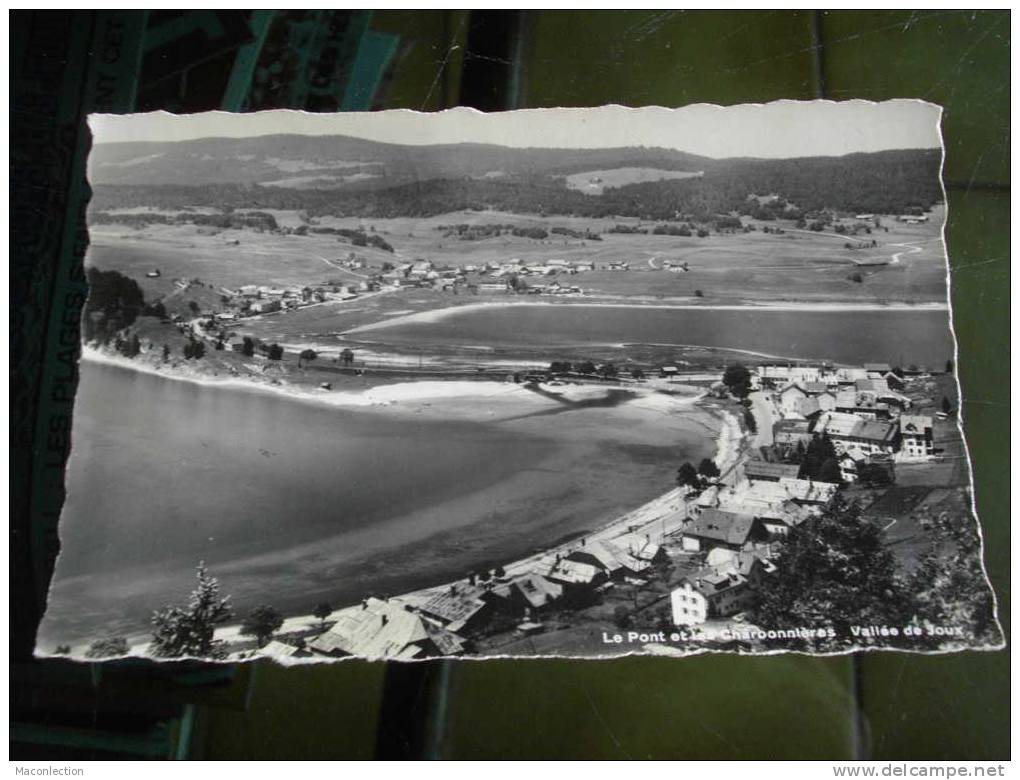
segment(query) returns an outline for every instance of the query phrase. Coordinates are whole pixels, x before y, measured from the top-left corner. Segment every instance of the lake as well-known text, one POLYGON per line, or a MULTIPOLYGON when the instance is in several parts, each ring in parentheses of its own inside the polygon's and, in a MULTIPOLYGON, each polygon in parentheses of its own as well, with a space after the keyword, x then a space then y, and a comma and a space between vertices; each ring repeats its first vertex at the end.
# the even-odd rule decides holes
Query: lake
POLYGON ((891 365, 915 364, 940 369, 953 354, 948 311, 937 309, 899 309, 808 311, 756 309, 688 309, 542 304, 457 308, 431 321, 403 322, 353 333, 351 337, 397 345, 444 345, 510 347, 519 346, 581 349, 626 344, 692 345, 740 350, 785 358, 825 360, 848 364, 887 362, 891 365))
MULTIPOLYGON (((340 408, 259 390, 178 381, 85 360, 76 401, 67 497, 60 525, 62 548, 40 637, 41 647, 103 635, 145 633, 152 609, 188 600, 196 564, 203 559, 242 612, 264 601, 289 614, 307 613, 321 600, 344 606, 369 595, 391 595, 459 577, 483 563, 493 565, 518 558, 570 534, 597 527, 670 488, 679 462, 714 455, 717 420, 695 406, 681 413, 654 413, 622 401, 617 408, 544 408, 542 399, 512 408, 504 419, 483 422, 443 419, 433 404, 423 416, 388 408, 340 408)), ((499 401, 479 403, 491 416, 499 401)))

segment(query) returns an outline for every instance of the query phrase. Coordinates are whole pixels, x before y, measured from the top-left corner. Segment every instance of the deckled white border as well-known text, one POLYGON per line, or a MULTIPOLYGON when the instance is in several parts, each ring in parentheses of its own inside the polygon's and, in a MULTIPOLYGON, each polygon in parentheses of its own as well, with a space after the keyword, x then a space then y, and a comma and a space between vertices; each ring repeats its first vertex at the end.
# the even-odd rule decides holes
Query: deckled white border
MULTIPOLYGON (((868 644, 835 651, 811 651, 783 648, 743 651, 711 647, 689 648, 666 646, 667 652, 658 653, 635 649, 622 652, 578 655, 544 654, 527 655, 479 654, 456 656, 434 656, 416 659, 351 656, 342 657, 314 656, 299 658, 255 654, 247 659, 211 659, 202 657, 158 658, 147 655, 131 655, 98 660, 50 653, 35 653, 36 657, 68 658, 101 663, 125 657, 147 658, 159 662, 194 660, 224 664, 246 663, 269 660, 285 667, 351 661, 416 663, 441 660, 474 661, 503 660, 610 660, 632 657, 680 658, 707 654, 757 657, 788 654, 812 657, 833 657, 865 652, 894 652, 928 656, 971 651, 996 651, 1008 646, 999 616, 999 600, 987 571, 984 534, 977 509, 975 482, 969 446, 964 429, 962 388, 959 377, 959 342, 957 338, 952 300, 952 270, 945 233, 949 220, 949 201, 944 176, 947 151, 942 126, 945 110, 941 105, 921 99, 898 98, 885 101, 779 100, 766 103, 746 103, 729 106, 701 103, 671 109, 661 106, 628 107, 615 104, 586 108, 546 108, 486 113, 462 106, 438 112, 418 112, 406 108, 361 114, 321 114, 283 109, 251 113, 244 116, 304 114, 326 124, 340 116, 371 117, 394 115, 416 119, 440 115, 470 115, 487 120, 558 112, 594 114, 609 111, 629 113, 662 112, 677 116, 686 110, 707 108, 722 111, 741 108, 763 108, 796 105, 805 107, 819 104, 876 106, 906 103, 920 104, 936 108, 935 135, 939 142, 941 153, 939 180, 945 212, 940 231, 944 258, 949 329, 953 339, 953 372, 958 402, 956 425, 963 444, 969 478, 971 518, 976 525, 979 541, 979 561, 985 584, 992 596, 992 620, 999 634, 999 642, 980 645, 955 644, 934 649, 927 649, 868 644)), ((99 122, 129 122, 134 115, 91 114, 88 118, 90 128, 94 133, 99 122)), ((163 110, 144 115, 162 120, 185 121, 202 114, 172 114, 163 110)), ((212 119, 231 121, 237 115, 230 111, 203 112, 212 119)), ((346 134, 338 128, 333 134, 346 134)))

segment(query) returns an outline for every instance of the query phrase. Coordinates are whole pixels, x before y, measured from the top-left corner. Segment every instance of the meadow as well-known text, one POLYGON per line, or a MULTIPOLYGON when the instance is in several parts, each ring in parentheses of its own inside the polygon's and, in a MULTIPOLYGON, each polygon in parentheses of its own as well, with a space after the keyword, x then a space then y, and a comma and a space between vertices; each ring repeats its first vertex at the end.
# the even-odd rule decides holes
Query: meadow
MULTIPOLYGON (((943 210, 936 207, 927 223, 911 226, 884 216, 871 234, 851 238, 833 233, 796 230, 791 223, 743 221, 755 230, 697 237, 605 232, 616 225, 651 230, 657 224, 630 218, 545 217, 492 211, 456 212, 429 218, 366 219, 321 217, 311 227, 357 229, 383 237, 394 249, 393 254, 373 247, 356 247, 334 235, 301 235, 178 225, 153 224, 141 229, 112 224, 92 227, 89 262, 101 268, 121 271, 143 282, 147 294, 162 295, 172 291, 172 278, 197 278, 214 287, 234 288, 244 284, 301 285, 331 280, 358 282, 384 265, 426 259, 438 265, 461 266, 512 262, 540 264, 552 259, 594 263, 600 269, 560 278, 582 288, 587 296, 643 302, 695 300, 701 303, 789 302, 932 303, 946 300, 946 272, 941 230, 943 210), (538 239, 506 234, 467 241, 450 232, 454 225, 500 225, 547 230, 547 238, 538 239), (550 233, 554 227, 599 235, 601 241, 550 233), (352 272, 338 266, 353 253, 367 268, 352 272), (627 261, 629 272, 600 270, 611 261, 627 261), (668 271, 665 266, 686 263, 688 271, 668 271), (145 273, 158 267, 160 279, 146 279, 145 273)), ((297 228, 304 222, 297 212, 272 211, 280 227, 297 228)), ((444 306, 459 302, 456 295, 437 296, 444 306)))

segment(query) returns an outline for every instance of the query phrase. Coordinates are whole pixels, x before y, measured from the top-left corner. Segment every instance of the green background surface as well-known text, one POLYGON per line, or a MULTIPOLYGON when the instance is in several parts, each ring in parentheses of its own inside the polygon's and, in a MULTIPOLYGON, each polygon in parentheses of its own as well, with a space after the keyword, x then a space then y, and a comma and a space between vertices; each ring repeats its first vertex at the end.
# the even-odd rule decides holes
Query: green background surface
MULTIPOLYGON (((501 661, 428 662, 409 672, 379 663, 356 662, 288 668, 261 661, 234 678, 232 704, 198 700, 189 755, 207 758, 367 758, 400 754, 440 758, 883 759, 997 759, 1009 757, 1009 651, 938 656, 879 653, 839 658, 706 656, 684 659, 628 658, 612 661, 501 661)), ((1010 629, 1009 420, 1009 12, 939 11, 874 12, 544 11, 507 16, 512 43, 502 108, 619 104, 677 106, 698 102, 731 104, 781 99, 920 98, 943 104, 952 291, 966 437, 971 451, 987 564, 1008 638, 1010 629)), ((458 104, 471 50, 472 12, 386 12, 372 15, 371 30, 400 36, 401 45, 373 107, 435 110, 458 104)))
MULTIPOLYGON (((949 216, 947 230, 966 435, 971 451, 987 564, 1008 636, 1009 583, 1009 234, 1009 15, 1001 12, 738 12, 551 11, 533 13, 524 24, 518 107, 764 102, 779 99, 921 98, 943 105, 949 216)), ((614 661, 488 661, 451 664, 440 722, 430 729, 432 755, 453 758, 853 758, 896 759, 1002 758, 1009 754, 1009 650, 933 657, 880 652, 853 659, 699 657, 682 660, 628 658, 614 661)), ((209 755, 364 755, 383 682, 380 664, 355 663, 288 671, 265 663, 258 670, 251 718, 224 717, 209 724, 209 755), (322 720, 314 713, 323 689, 347 706, 322 720), (292 724, 276 736, 266 727, 269 721, 292 724)), ((374 26, 422 40, 415 59, 402 63, 383 108, 422 108, 444 47, 430 38, 457 27, 431 15, 377 13, 374 26)))

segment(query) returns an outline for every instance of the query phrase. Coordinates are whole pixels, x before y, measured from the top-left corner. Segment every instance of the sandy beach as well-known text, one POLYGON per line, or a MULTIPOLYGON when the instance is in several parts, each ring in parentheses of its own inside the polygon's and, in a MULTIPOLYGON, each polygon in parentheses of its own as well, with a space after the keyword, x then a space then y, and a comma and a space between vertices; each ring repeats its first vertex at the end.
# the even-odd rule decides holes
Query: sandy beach
POLYGON ((676 304, 648 303, 626 303, 584 300, 572 303, 523 301, 500 301, 467 304, 423 311, 391 317, 343 331, 345 336, 407 324, 435 323, 471 311, 493 308, 522 307, 556 307, 577 306, 625 309, 702 310, 719 311, 776 311, 799 312, 827 312, 948 310, 947 304, 940 302, 911 303, 907 302, 883 303, 836 302, 798 303, 777 301, 752 304, 699 304, 692 298, 692 303, 676 304))
MULTIPOLYGON (((510 562, 558 544, 558 540, 606 527, 669 489, 679 462, 715 455, 733 437, 715 413, 699 404, 700 389, 681 385, 542 385, 534 388, 494 381, 396 382, 356 392, 317 392, 238 379, 185 375, 90 351, 83 359, 67 500, 60 525, 64 548, 55 577, 48 620, 86 636, 118 631, 130 637, 142 630, 150 610, 188 594, 196 561, 204 558, 238 604, 239 614, 267 598, 286 615, 302 615, 321 599, 345 606, 367 595, 407 593, 459 578, 482 563, 510 562), (125 460, 132 462, 140 478, 129 484, 116 480, 125 460), (147 561, 156 554, 167 563, 156 573, 147 561), (115 554, 100 539, 123 539, 115 554)), ((41 642, 57 642, 44 623, 41 642)))

